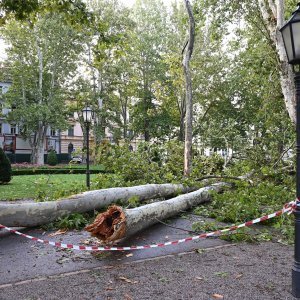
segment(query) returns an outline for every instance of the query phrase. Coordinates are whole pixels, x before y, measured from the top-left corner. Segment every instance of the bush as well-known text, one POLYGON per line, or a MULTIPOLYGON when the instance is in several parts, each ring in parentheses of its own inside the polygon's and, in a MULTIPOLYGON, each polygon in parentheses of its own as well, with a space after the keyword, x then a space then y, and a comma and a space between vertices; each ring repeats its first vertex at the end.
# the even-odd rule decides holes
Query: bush
MULTIPOLYGON (((183 183, 193 186, 197 183, 193 180, 204 175, 221 173, 224 161, 221 157, 215 155, 211 157, 196 155, 193 158, 193 169, 192 176, 187 179, 183 177, 183 162, 184 144, 177 141, 170 141, 164 144, 156 143, 139 143, 137 151, 130 151, 128 145, 118 146, 105 144, 100 147, 96 158, 96 162, 104 165, 105 169, 113 173, 118 177, 117 181, 122 182, 127 186, 150 183, 164 183, 168 182, 175 183, 183 183)), ((110 178, 105 183, 106 186, 110 181, 113 187, 114 179, 110 178)), ((99 179, 99 187, 104 185, 99 179)), ((100 179, 103 180, 103 175, 100 179)))
POLYGON ((51 150, 48 154, 47 159, 47 164, 51 165, 52 166, 53 166, 57 165, 58 161, 57 156, 55 152, 56 151, 51 150))
POLYGON ((10 162, 8 158, 4 152, 2 148, 0 148, 0 184, 5 184, 11 181, 12 175, 11 163, 10 162))

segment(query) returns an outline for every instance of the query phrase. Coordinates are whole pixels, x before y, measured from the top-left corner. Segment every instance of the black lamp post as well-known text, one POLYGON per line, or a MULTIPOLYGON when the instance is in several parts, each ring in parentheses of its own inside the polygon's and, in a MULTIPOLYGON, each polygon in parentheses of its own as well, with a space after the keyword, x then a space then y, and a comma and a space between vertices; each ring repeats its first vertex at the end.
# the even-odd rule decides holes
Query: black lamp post
MULTIPOLYGON (((291 18, 280 30, 282 34, 289 65, 290 63, 293 67, 295 76, 294 77, 296 92, 296 142, 297 140, 296 149, 296 195, 297 199, 300 199, 300 3, 298 3, 298 8, 293 14, 291 18)), ((300 206, 298 201, 297 206, 294 212, 295 220, 295 243, 294 264, 292 270, 292 293, 295 298, 300 298, 300 206)))
POLYGON ((87 152, 86 159, 86 185, 89 190, 90 188, 90 179, 89 160, 89 137, 90 123, 91 125, 93 115, 92 114, 92 110, 90 107, 86 106, 82 111, 82 113, 86 130, 86 148, 87 152))

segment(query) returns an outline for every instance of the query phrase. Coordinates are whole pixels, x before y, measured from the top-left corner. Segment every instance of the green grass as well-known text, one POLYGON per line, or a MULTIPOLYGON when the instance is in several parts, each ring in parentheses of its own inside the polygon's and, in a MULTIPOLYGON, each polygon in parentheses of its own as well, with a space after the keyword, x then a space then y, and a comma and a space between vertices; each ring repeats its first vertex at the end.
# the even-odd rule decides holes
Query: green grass
MULTIPOLYGON (((0 185, 0 201, 14 200, 32 198, 37 199, 41 201, 48 200, 52 200, 86 190, 85 184, 86 182, 86 174, 58 174, 56 175, 34 175, 14 176, 9 184, 5 185, 0 185)), ((96 176, 91 175, 91 180, 96 176)))

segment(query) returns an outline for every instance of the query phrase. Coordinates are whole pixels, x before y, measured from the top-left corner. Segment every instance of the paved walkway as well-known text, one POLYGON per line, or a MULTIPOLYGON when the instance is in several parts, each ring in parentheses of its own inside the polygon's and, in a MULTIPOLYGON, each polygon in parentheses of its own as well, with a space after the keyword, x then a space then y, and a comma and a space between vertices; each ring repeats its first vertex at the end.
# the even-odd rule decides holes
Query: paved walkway
MULTIPOLYGON (((95 254, 70 250, 60 250, 46 245, 35 243, 18 236, 9 234, 0 237, 0 300, 33 299, 188 299, 294 299, 290 293, 291 289, 291 267, 293 260, 293 247, 282 245, 278 243, 267 242, 258 244, 231 244, 218 239, 207 239, 163 248, 126 252, 102 252, 95 254)), ((125 245, 138 244, 145 244, 177 239, 187 236, 186 232, 159 224, 128 241, 125 245)), ((48 237, 49 232, 37 230, 27 230, 26 233, 46 239, 74 243, 79 243, 88 238, 88 233, 74 231, 62 236, 48 237)), ((171 221, 172 226, 189 228, 193 219, 178 219, 171 221)))

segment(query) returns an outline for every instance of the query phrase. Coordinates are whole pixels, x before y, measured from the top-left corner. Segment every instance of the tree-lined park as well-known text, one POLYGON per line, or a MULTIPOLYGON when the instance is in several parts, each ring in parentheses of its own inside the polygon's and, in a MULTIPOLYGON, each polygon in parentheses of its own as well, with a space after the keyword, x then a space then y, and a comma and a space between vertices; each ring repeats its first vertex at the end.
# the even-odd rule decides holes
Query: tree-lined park
MULTIPOLYGON (((9 226, 87 230, 104 244, 109 245, 132 237, 157 223, 167 226, 170 218, 186 213, 212 219, 209 223, 195 221, 186 231, 194 233, 220 230, 222 221, 229 226, 246 222, 277 211, 300 195, 300 126, 298 122, 300 115, 300 88, 299 79, 300 51, 299 9, 293 0, 244 0, 240 1, 184 0, 177 1, 137 0, 132 5, 120 0, 2 0, 0 4, 0 36, 4 43, 6 55, 0 64, 0 81, 10 81, 11 85, 7 92, 0 94, 1 108, 10 108, 9 113, 0 115, 0 120, 14 124, 19 128, 19 136, 31 146, 31 163, 17 164, 10 161, 5 149, 0 148, 0 225, 9 226), (56 153, 52 150, 45 160, 44 147, 49 127, 59 132, 67 129, 75 113, 83 133, 83 147, 75 153, 83 159, 81 164, 68 163, 58 164, 56 153), (112 140, 106 140, 106 129, 112 134, 112 140), (88 122, 86 115, 87 110, 92 113, 88 122)), ((292 285, 293 295, 300 298, 300 217, 296 201, 291 205, 296 217, 284 214, 270 220, 266 218, 257 234, 246 228, 221 236, 231 242, 278 242, 295 247, 295 263, 293 268, 292 285)), ((216 294, 215 299, 222 299, 223 295, 216 294)))

